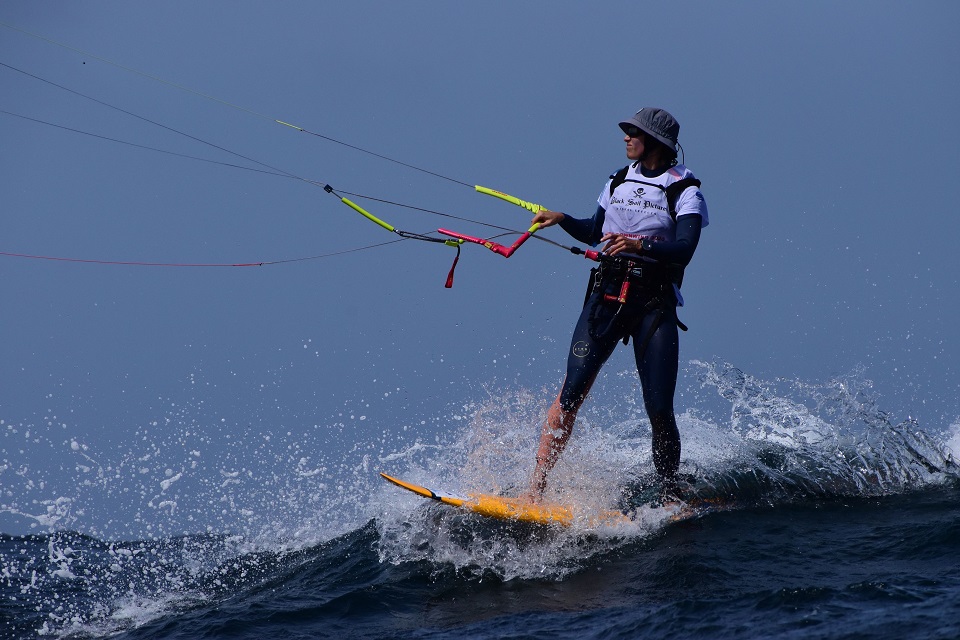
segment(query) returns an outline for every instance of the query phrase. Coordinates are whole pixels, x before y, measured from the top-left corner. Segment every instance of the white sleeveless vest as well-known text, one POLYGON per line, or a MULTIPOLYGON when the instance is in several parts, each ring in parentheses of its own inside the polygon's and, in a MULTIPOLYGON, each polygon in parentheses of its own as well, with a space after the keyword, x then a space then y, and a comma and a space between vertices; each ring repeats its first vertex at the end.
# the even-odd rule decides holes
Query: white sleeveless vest
MULTIPOLYGON (((675 223, 669 213, 666 193, 655 185, 667 186, 681 179, 694 176, 684 165, 676 165, 655 178, 644 177, 635 163, 628 171, 625 181, 610 194, 608 179, 597 203, 606 210, 602 233, 616 233, 657 242, 675 240, 675 223)), ((677 216, 696 214, 702 216, 702 227, 707 227, 708 217, 706 204, 699 189, 687 188, 680 196, 676 204, 677 216)))

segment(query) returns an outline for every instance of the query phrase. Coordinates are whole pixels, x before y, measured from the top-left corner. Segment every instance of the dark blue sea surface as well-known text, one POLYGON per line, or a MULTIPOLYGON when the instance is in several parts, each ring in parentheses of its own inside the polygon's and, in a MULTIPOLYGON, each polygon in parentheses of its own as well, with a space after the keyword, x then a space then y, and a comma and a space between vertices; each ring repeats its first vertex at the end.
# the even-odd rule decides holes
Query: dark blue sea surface
MULTIPOLYGON (((649 426, 641 416, 616 422, 600 411, 585 415, 554 477, 548 498, 577 505, 585 517, 568 528, 495 521, 426 500, 381 481, 375 471, 383 470, 439 490, 512 492, 524 482, 543 405, 524 392, 495 398, 466 412, 468 422, 445 444, 414 442, 405 447, 363 456, 351 473, 304 473, 310 491, 297 495, 286 477, 284 499, 309 504, 321 517, 296 519, 291 511, 279 511, 287 519, 259 521, 240 508, 257 525, 176 536, 151 519, 149 533, 133 540, 83 533, 84 515, 56 520, 60 502, 51 499, 40 518, 48 530, 30 535, 0 535, 0 636, 7 638, 333 638, 960 638, 960 471, 953 457, 956 426, 934 433, 909 420, 894 423, 848 380, 782 392, 722 365, 704 365, 700 382, 725 400, 723 416, 699 408, 679 417, 685 443, 681 497, 691 506, 678 521, 675 509, 648 503, 658 488, 649 474, 649 426), (617 505, 631 509, 631 523, 591 526, 589 512, 617 505)), ((203 497, 220 507, 235 499, 231 474, 222 474, 203 497)), ((282 494, 264 480, 266 494, 282 494)))

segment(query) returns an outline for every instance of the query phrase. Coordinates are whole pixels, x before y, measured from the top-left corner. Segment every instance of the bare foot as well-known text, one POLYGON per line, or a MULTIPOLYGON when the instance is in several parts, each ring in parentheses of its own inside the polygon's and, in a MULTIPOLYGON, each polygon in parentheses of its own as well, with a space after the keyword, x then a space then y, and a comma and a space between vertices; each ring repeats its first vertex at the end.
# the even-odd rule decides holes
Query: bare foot
POLYGON ((520 501, 535 505, 537 505, 541 503, 543 496, 543 491, 538 489, 535 485, 526 492, 519 495, 517 499, 520 501))

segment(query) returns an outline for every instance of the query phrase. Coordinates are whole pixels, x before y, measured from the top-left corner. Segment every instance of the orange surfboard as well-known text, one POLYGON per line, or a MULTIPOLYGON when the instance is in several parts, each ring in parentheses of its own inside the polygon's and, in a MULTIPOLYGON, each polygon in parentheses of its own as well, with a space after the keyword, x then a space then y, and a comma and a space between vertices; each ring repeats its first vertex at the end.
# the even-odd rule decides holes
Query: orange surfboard
MULTIPOLYGON (((465 498, 442 495, 424 487, 395 478, 384 473, 379 474, 386 480, 416 494, 451 506, 468 510, 483 516, 504 520, 513 520, 548 525, 570 526, 574 523, 578 514, 572 508, 557 504, 537 504, 524 499, 503 497, 484 494, 471 494, 465 498)), ((593 514, 585 514, 582 521, 589 526, 604 525, 613 525, 630 522, 630 518, 618 511, 606 510, 593 514)))

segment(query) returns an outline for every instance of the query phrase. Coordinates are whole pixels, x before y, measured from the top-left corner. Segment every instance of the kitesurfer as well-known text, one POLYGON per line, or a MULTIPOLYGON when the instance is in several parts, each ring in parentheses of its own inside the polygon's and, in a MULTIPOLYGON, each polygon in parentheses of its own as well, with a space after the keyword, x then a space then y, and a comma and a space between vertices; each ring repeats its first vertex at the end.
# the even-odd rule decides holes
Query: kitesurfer
POLYGON ((539 502, 546 488, 548 475, 566 446, 578 412, 600 370, 619 342, 632 340, 644 404, 652 429, 652 450, 655 469, 667 487, 675 480, 680 461, 681 445, 673 405, 679 362, 678 325, 677 306, 683 304, 679 289, 683 268, 689 263, 698 244, 702 228, 708 225, 707 207, 694 174, 677 160, 679 124, 669 112, 658 108, 645 108, 618 124, 625 134, 626 156, 632 163, 610 177, 599 197, 597 210, 592 217, 579 219, 560 212, 541 210, 532 220, 545 228, 557 224, 576 240, 595 246, 605 242, 599 268, 593 269, 585 303, 573 333, 564 382, 544 421, 529 492, 529 498, 539 502))

